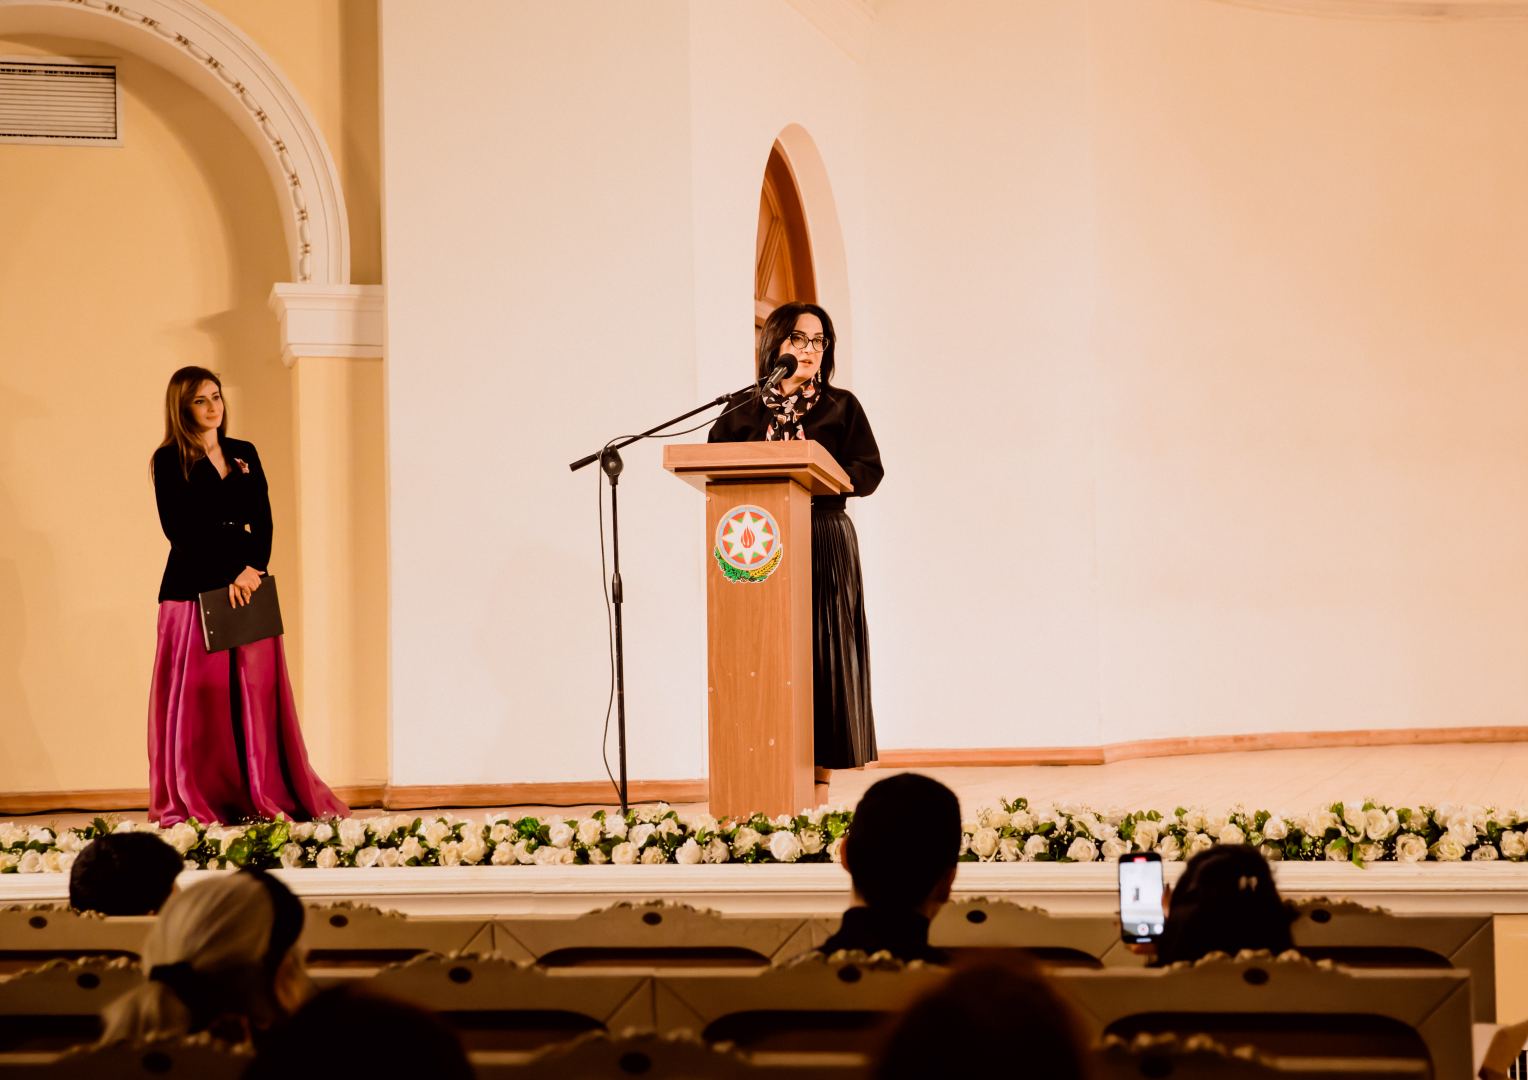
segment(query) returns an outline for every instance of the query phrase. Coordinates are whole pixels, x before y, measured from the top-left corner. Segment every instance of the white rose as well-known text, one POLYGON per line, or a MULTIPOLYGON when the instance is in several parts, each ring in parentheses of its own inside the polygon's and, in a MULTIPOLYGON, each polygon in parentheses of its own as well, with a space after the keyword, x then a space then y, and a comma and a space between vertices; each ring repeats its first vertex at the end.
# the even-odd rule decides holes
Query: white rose
POLYGON ((674 852, 674 861, 681 865, 696 865, 702 860, 702 850, 694 838, 690 837, 683 842, 674 852))
POLYGON ((495 846, 490 861, 490 865, 505 866, 515 863, 515 853, 512 845, 506 843, 495 846))
POLYGON ((730 860, 730 849, 725 841, 719 837, 713 837, 704 848, 704 862, 714 864, 724 863, 730 860))
POLYGON ((1228 822, 1219 829, 1216 835, 1216 841, 1221 844, 1236 845, 1244 844, 1246 840, 1245 834, 1241 828, 1235 824, 1228 822))
POLYGON ((424 850, 418 837, 411 835, 406 837, 398 850, 398 854, 400 863, 406 863, 412 860, 423 858, 424 850))
POLYGON ((1341 862, 1350 860, 1350 848, 1346 842, 1339 838, 1328 843, 1325 848, 1325 858, 1329 861, 1341 862))
POLYGON ((680 824, 673 818, 665 818, 658 826, 658 831, 659 835, 667 837, 677 837, 682 831, 680 824))
POLYGON ((996 854, 1000 838, 996 829, 989 827, 981 827, 976 830, 971 839, 971 849, 982 861, 988 861, 996 854))
POLYGON ((838 863, 842 863, 841 851, 844 840, 844 837, 838 837, 831 842, 828 846, 827 852, 831 861, 838 863))
POLYGON ((52 845, 55 841, 55 835, 51 829, 39 826, 29 828, 27 835, 28 842, 46 845, 52 845))
POLYGON ((1185 858, 1191 858, 1213 846, 1213 840, 1207 835, 1201 832, 1195 832, 1189 838, 1184 852, 1185 858))
POLYGON ((550 826, 548 833, 549 842, 555 848, 566 848, 570 846, 576 835, 576 830, 565 822, 560 821, 550 826))
POLYGON ((1035 817, 1027 811, 1018 811, 1011 815, 1010 826, 1020 833, 1027 833, 1033 831, 1035 824, 1035 817))
POLYGON ((1396 845, 1396 855, 1397 861, 1408 863, 1419 862, 1425 860, 1427 853, 1427 846, 1422 837, 1412 833, 1404 833, 1397 838, 1396 845))
POLYGON ((1202 831, 1208 823, 1208 817, 1204 811, 1197 809, 1191 809, 1183 817, 1184 826, 1191 832, 1202 831))
POLYGON ((1083 812, 1074 818, 1074 825, 1080 826, 1090 837, 1099 838, 1103 830, 1103 826, 1097 817, 1090 813, 1083 812))
POLYGON ((611 861, 617 865, 634 865, 637 861, 637 847, 632 843, 628 841, 616 845, 611 852, 611 861))
MULTIPOLYGON (((62 851, 69 852, 79 852, 87 843, 76 830, 67 830, 59 837, 59 846, 62 851)), ((0 836, 0 847, 5 846, 4 838, 0 836)))
POLYGON ((825 843, 823 833, 814 827, 802 830, 798 838, 804 854, 816 854, 822 851, 825 843))
POLYGON ((770 853, 776 861, 785 863, 797 861, 802 853, 802 846, 793 833, 783 830, 770 833, 768 846, 770 853))
POLYGON ((1463 859, 1465 852, 1465 846, 1457 841, 1450 835, 1445 835, 1431 847, 1431 852, 1434 858, 1439 861, 1458 861, 1463 859))
POLYGON ((1130 845, 1116 836, 1108 839, 1103 842, 1100 849, 1101 858, 1110 861, 1114 861, 1130 850, 1130 845))
POLYGON ((1496 847, 1486 842, 1474 850, 1470 855, 1471 861, 1496 861, 1499 857, 1499 853, 1496 847))
POLYGON ((43 853, 43 872, 52 873, 58 873, 64 871, 64 853, 54 849, 43 853))
POLYGON ((1048 854, 1049 848, 1049 843, 1046 837, 1041 835, 1031 835, 1026 840, 1022 850, 1022 861, 1032 861, 1040 856, 1048 854))
POLYGON ((280 849, 279 856, 281 864, 284 868, 295 868, 301 865, 303 861, 303 854, 302 847, 295 843, 287 843, 280 849))
POLYGON ((1365 842, 1358 845, 1358 851, 1360 860, 1365 863, 1384 861, 1384 844, 1376 842, 1365 842))
POLYGON ((316 828, 312 822, 302 822, 294 825, 291 830, 291 834, 296 841, 305 842, 312 839, 316 828))
POLYGON ((1311 815, 1309 825, 1305 831, 1318 838, 1323 838, 1328 831, 1339 830, 1341 823, 1336 814, 1327 809, 1315 812, 1311 815))
POLYGON ((1007 812, 1000 809, 988 809, 980 812, 978 819, 979 825, 994 829, 1001 829, 1009 825, 1011 821, 1011 815, 1007 812))
POLYGON ((461 862, 461 845, 455 841, 442 844, 439 849, 439 862, 441 866, 458 866, 461 862))
POLYGON ((357 851, 355 861, 356 867, 367 868, 377 865, 381 854, 378 848, 374 846, 368 846, 357 851))
POLYGON ((1072 841, 1067 851, 1067 857, 1077 862, 1090 862, 1096 860, 1098 856, 1098 851, 1093 841, 1079 837, 1072 841))
POLYGON ((1207 817, 1205 825, 1202 831, 1213 837, 1218 837, 1222 832, 1230 823, 1228 815, 1217 815, 1207 817))
POLYGON ((1399 826, 1398 816, 1394 810, 1387 811, 1376 808, 1366 811, 1364 833, 1371 841, 1381 841, 1387 839, 1395 833, 1399 826))
POLYGON ((452 832, 452 826, 441 820, 437 819, 422 826, 420 832, 425 842, 431 847, 439 847, 442 843, 452 832))
POLYGON ((1343 822, 1356 833, 1362 834, 1366 828, 1367 820, 1367 814, 1363 807, 1363 800, 1355 800, 1342 802, 1343 811, 1342 816, 1343 822))
POLYGON ((1528 853, 1528 840, 1522 832, 1512 831, 1502 833, 1500 837, 1500 850, 1502 855, 1508 859, 1517 860, 1524 858, 1528 853))
POLYGON ((1478 835, 1474 822, 1468 817, 1461 815, 1450 821, 1447 830, 1447 837, 1462 847, 1468 847, 1477 841, 1478 835))
POLYGON ((332 847, 324 847, 319 852, 315 860, 316 867, 322 869, 331 869, 337 867, 339 861, 337 851, 332 847))
POLYGON ((643 848, 656 831, 656 826, 651 823, 643 823, 636 826, 631 830, 629 840, 637 848, 643 848))
POLYGON ((1183 856, 1179 841, 1176 836, 1167 835, 1160 840, 1156 847, 1156 851, 1164 862, 1172 862, 1181 860, 1183 856))
POLYGON ((313 833, 313 839, 320 844, 326 844, 334 838, 335 834, 334 828, 328 822, 320 822, 315 825, 313 833))
POLYGON ((1270 862, 1283 860, 1284 854, 1282 848, 1271 844, 1264 844, 1258 849, 1264 858, 1270 862))
POLYGON ((469 865, 475 865, 481 862, 487 854, 487 844, 481 834, 481 830, 476 826, 469 826, 460 844, 462 863, 469 865))
POLYGON ((26 834, 23 828, 10 822, 0 823, 0 847, 9 847, 14 846, 22 842, 26 834))
POLYGON ((33 849, 22 854, 17 865, 18 873, 39 873, 44 871, 44 863, 41 854, 33 849))
POLYGON ((752 850, 759 844, 762 838, 758 832, 749 826, 742 826, 734 836, 732 847, 734 855, 740 857, 752 850))
POLYGON ((162 838, 168 843, 181 855, 185 855, 199 840, 198 831, 188 823, 183 822, 173 826, 162 838))
POLYGON ((587 854, 590 865, 602 865, 606 864, 610 861, 609 857, 599 847, 593 847, 588 850, 587 854))
POLYGON ((654 845, 646 848, 642 849, 640 862, 644 864, 653 865, 665 863, 667 859, 663 850, 659 845, 654 845))
POLYGON ((594 818, 588 818, 579 822, 576 831, 577 840, 586 847, 591 847, 598 844, 603 834, 603 828, 601 822, 594 818))
POLYGON ((536 865, 556 865, 560 863, 562 852, 571 850, 561 848, 548 844, 537 848, 532 855, 532 862, 536 865))
POLYGON ((511 847, 512 853, 516 862, 523 865, 534 864, 535 858, 528 839, 519 839, 511 847))
POLYGON ((1160 836, 1160 826, 1158 822, 1151 819, 1140 819, 1134 823, 1133 840, 1138 850, 1147 851, 1153 848, 1160 836))
POLYGON ((1276 815, 1271 815, 1267 820, 1262 830, 1265 838, 1272 841, 1276 841, 1286 839, 1288 835, 1288 826, 1284 819, 1276 815))
POLYGON ((395 848, 387 848, 381 850, 378 860, 378 865, 385 868, 392 868, 400 865, 401 859, 399 850, 395 848))
POLYGON ((500 822, 491 826, 489 833, 489 840, 496 844, 503 844, 513 839, 516 835, 513 829, 506 823, 500 822))
POLYGON ((366 843, 367 837, 367 828, 363 821, 351 818, 341 821, 338 831, 341 846, 345 850, 349 851, 360 847, 366 843))
MULTIPOLYGON (((693 833, 706 832, 715 832, 718 826, 717 820, 709 814, 698 814, 685 817, 684 822, 693 833)), ((811 823, 816 824, 821 820, 821 812, 816 812, 816 820, 811 823)), ((810 813, 807 818, 813 818, 810 813)))
POLYGON ((662 819, 671 809, 670 805, 665 802, 659 802, 649 807, 638 809, 639 818, 645 822, 655 823, 662 819))
POLYGON ((1000 861, 1011 862, 1020 861, 1022 849, 1018 840, 1012 837, 1005 837, 999 843, 997 857, 1000 861))
POLYGON ((604 829, 607 836, 617 839, 626 838, 628 831, 627 821, 619 815, 608 815, 604 820, 604 829))
POLYGON ((130 820, 123 820, 116 825, 113 830, 114 833, 125 833, 135 831, 135 823, 130 820))
POLYGON ((20 860, 20 855, 13 852, 0 852, 0 871, 8 870, 17 866, 20 860))

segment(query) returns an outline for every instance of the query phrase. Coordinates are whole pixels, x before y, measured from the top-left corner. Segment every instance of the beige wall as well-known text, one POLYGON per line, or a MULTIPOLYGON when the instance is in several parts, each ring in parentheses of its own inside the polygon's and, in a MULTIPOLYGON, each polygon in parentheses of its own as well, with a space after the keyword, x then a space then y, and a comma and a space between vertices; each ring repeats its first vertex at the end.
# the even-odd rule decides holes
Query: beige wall
MULTIPOLYGON (((278 206, 265 167, 219 106, 177 79, 116 47, 80 39, 6 35, 0 18, 0 55, 119 56, 124 100, 124 145, 118 149, 0 145, 0 196, 6 240, 0 247, 0 646, 0 720, 8 750, 0 759, 0 791, 126 789, 146 787, 145 722, 157 586, 167 548, 155 514, 146 460, 162 434, 162 394, 169 373, 182 363, 205 363, 225 376, 233 433, 257 442, 270 473, 276 526, 272 571, 282 576, 288 623, 304 622, 298 526, 316 543, 343 526, 313 517, 298 521, 294 374, 281 364, 277 323, 266 302, 272 285, 290 277, 278 206)), ((279 4, 213 3, 286 71, 327 140, 346 189, 354 281, 380 281, 375 5, 360 0, 279 4)), ((356 710, 344 716, 303 716, 314 761, 330 783, 377 782, 386 776, 385 701, 376 671, 370 685, 343 691, 356 710)), ((311 380, 305 407, 342 410, 341 430, 370 441, 373 464, 381 457, 380 373, 375 362, 334 361, 335 372, 311 380)), ((386 589, 375 572, 351 641, 383 634, 386 589)), ((357 485, 361 506, 337 513, 336 520, 381 516, 381 488, 369 482, 357 485)), ((302 705, 303 649, 288 650, 302 705)), ((322 454, 354 454, 324 432, 322 454)), ((367 463, 352 461, 337 472, 367 476, 367 463)))

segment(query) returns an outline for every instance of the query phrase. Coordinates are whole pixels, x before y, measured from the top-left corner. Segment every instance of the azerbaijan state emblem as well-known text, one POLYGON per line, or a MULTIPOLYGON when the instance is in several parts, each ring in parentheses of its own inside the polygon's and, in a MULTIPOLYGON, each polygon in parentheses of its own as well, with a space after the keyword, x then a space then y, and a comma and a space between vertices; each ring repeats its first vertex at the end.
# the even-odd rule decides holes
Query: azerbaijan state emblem
POLYGON ((723 575, 733 582, 763 582, 782 564, 783 543, 776 520, 765 509, 750 505, 740 505, 723 514, 717 528, 713 555, 723 575))

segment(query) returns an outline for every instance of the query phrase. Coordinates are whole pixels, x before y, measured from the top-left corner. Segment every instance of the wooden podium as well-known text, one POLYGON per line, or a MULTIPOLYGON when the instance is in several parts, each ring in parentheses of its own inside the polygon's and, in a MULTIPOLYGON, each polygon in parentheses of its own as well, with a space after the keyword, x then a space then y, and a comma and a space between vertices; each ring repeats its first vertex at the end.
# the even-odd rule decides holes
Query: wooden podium
POLYGON ((849 493, 853 484, 824 446, 811 440, 672 445, 664 447, 663 467, 705 491, 707 503, 705 544, 707 579, 709 756, 709 810, 715 817, 794 813, 815 805, 813 748, 811 496, 849 493))

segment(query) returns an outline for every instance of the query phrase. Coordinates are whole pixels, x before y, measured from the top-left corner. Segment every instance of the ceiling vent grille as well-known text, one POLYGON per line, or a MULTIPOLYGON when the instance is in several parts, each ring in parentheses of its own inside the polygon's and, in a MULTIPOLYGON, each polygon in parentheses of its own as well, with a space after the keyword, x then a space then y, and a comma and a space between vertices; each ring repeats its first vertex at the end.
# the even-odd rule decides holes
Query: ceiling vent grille
POLYGON ((120 146, 120 113, 115 64, 66 60, 0 59, 0 142, 13 143, 96 145, 120 146))

